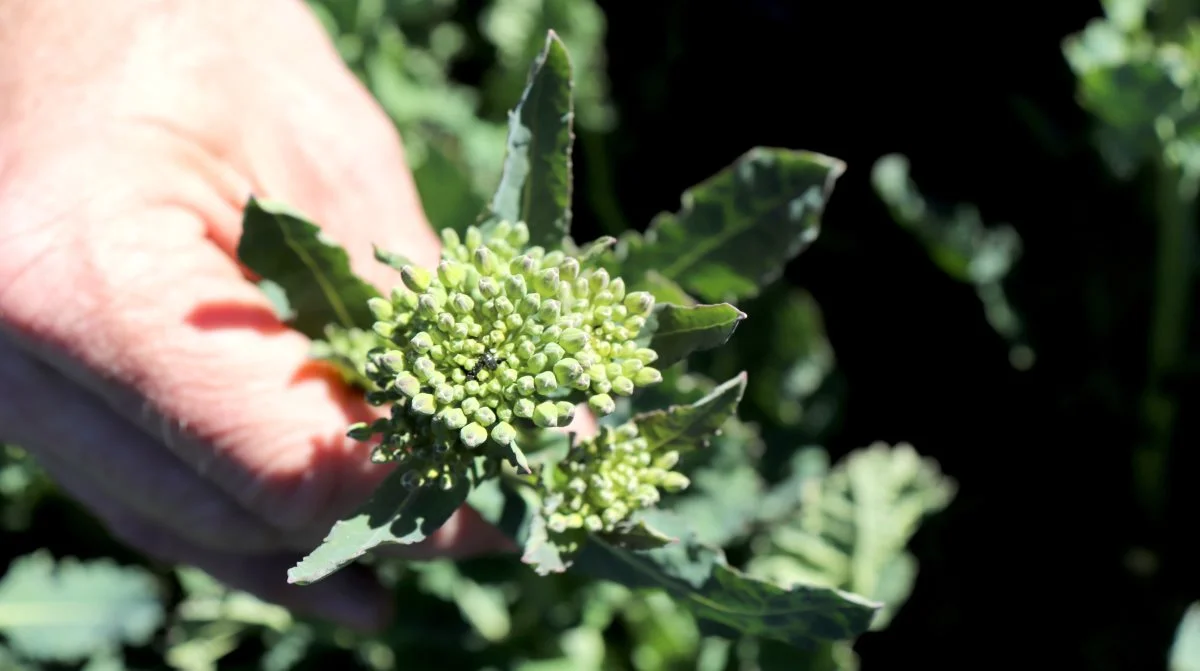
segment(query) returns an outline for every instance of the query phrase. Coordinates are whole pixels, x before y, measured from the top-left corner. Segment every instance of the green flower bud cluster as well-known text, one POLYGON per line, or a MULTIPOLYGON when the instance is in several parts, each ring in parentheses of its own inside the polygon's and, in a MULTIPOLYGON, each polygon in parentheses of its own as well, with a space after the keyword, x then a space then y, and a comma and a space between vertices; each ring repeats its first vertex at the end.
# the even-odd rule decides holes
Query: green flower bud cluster
POLYGON ((554 479, 554 492, 545 498, 543 511, 550 531, 560 533, 573 529, 583 529, 590 532, 610 532, 637 511, 655 506, 660 499, 660 490, 674 494, 687 488, 691 481, 683 474, 673 470, 681 457, 676 450, 655 455, 649 450, 646 438, 640 435, 636 423, 628 422, 616 428, 603 426, 597 436, 576 446, 559 466, 554 479))
POLYGON ((626 292, 623 280, 563 252, 528 246, 529 232, 523 223, 500 222, 491 227, 486 240, 480 228, 470 227, 462 240, 452 228, 443 230, 442 260, 433 272, 409 264, 401 268, 402 283, 387 298, 373 298, 369 304, 377 320, 373 329, 386 343, 372 352, 364 371, 376 388, 368 397, 375 404, 393 403, 392 419, 374 424, 371 431, 385 435, 384 445, 375 458, 385 460, 399 458, 404 442, 425 441, 443 457, 453 452, 476 452, 494 446, 511 449, 520 429, 562 427, 572 421, 577 403, 584 401, 599 417, 615 411, 615 396, 628 396, 638 388, 661 382, 661 373, 651 366, 658 354, 634 342, 655 304, 647 292, 626 292))

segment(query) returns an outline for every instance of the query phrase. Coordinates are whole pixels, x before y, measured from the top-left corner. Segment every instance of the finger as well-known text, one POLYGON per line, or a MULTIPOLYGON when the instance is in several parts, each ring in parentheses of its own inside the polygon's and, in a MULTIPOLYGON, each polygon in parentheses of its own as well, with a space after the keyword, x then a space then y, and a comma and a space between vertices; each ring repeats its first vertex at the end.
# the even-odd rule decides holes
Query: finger
POLYGON ((173 565, 192 565, 204 571, 221 582, 298 613, 330 619, 340 624, 368 631, 382 629, 390 615, 390 600, 378 582, 360 567, 348 567, 315 584, 307 586, 290 586, 286 580, 287 571, 299 561, 301 555, 282 552, 250 556, 240 553, 224 552, 196 544, 167 527, 151 521, 111 498, 92 481, 53 457, 41 454, 34 457, 51 477, 95 514, 104 527, 117 539, 156 560, 173 565))
POLYGON ((6 400, 0 407, 0 439, 22 445, 44 465, 57 482, 93 481, 92 507, 108 499, 156 522, 185 530, 196 543, 210 547, 235 548, 248 553, 278 550, 283 544, 282 534, 245 511, 216 487, 198 477, 193 471, 132 424, 112 412, 94 396, 11 344, 8 338, 0 335, 0 396, 6 400))

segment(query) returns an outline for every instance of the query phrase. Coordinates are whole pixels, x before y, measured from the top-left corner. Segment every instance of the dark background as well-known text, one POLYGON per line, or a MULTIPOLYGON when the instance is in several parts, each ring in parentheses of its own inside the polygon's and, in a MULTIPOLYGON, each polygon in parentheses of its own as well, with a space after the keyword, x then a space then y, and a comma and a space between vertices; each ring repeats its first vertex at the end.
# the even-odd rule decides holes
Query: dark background
MULTIPOLYGON (((1075 101, 1075 79, 1062 56, 1061 41, 1102 12, 1095 2, 923 3, 828 3, 755 0, 744 2, 601 2, 608 18, 608 74, 621 122, 608 139, 618 201, 629 221, 643 227, 656 212, 678 209, 678 195, 756 144, 809 149, 841 158, 849 164, 826 211, 821 239, 789 266, 787 276, 818 299, 848 392, 841 428, 828 446, 835 457, 875 440, 910 441, 960 482, 959 496, 949 510, 925 526, 913 543, 922 568, 914 595, 888 630, 863 637, 857 645, 866 668, 892 668, 898 659, 927 668, 1161 668, 1183 607, 1198 595, 1193 510, 1188 493, 1191 425, 1182 409, 1171 472, 1184 489, 1165 481, 1170 513, 1155 523, 1144 516, 1132 490, 1131 455, 1141 433, 1138 404, 1144 381, 1155 232, 1140 182, 1117 182, 1092 149, 1088 116, 1075 101), (1023 320, 1038 363, 1024 373, 1009 365, 1006 344, 989 326, 972 287, 952 281, 932 264, 920 244, 894 223, 870 187, 870 166, 889 151, 908 155, 917 184, 932 201, 974 203, 989 223, 1010 222, 1023 237, 1024 255, 1005 287, 1023 320)), ((591 203, 576 202, 578 239, 602 234, 591 203)), ((577 163, 579 180, 589 178, 586 154, 577 163)))

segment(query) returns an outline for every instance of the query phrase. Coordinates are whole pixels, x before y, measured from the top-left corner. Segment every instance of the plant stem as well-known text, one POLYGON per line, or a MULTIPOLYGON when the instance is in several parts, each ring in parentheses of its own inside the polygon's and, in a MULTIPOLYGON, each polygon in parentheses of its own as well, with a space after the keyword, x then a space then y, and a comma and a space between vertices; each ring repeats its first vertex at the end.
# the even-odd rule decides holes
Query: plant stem
POLYGON ((1155 177, 1157 223, 1156 272, 1147 362, 1147 383, 1142 402, 1142 412, 1146 433, 1145 440, 1134 452, 1134 469, 1137 491, 1151 519, 1161 519, 1165 500, 1165 470, 1178 410, 1176 398, 1166 389, 1167 378, 1182 364, 1189 325, 1187 311, 1190 295, 1191 224, 1194 212, 1194 194, 1188 189, 1181 171, 1159 156, 1155 177))

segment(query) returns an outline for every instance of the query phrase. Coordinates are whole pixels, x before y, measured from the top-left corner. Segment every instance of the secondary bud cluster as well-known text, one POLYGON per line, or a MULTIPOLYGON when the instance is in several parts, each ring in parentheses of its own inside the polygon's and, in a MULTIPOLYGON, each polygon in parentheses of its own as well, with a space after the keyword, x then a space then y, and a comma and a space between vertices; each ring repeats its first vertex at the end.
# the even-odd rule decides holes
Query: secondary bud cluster
POLYGON ((674 470, 680 455, 676 450, 653 455, 634 422, 628 422, 616 428, 603 426, 597 436, 576 446, 564 461, 559 464, 555 479, 555 492, 545 498, 544 510, 550 530, 559 533, 572 529, 584 529, 591 532, 609 532, 635 512, 655 505, 660 500, 660 490, 673 494, 686 489, 690 483, 686 476, 674 470))
MULTIPOLYGON (((387 342, 371 356, 364 371, 377 388, 369 397, 376 404, 393 403, 393 418, 373 427, 373 431, 410 440, 430 436, 448 452, 456 444, 474 451, 489 442, 500 447, 513 446, 520 426, 563 427, 573 419, 576 403, 585 400, 598 416, 615 411, 614 396, 629 396, 635 389, 662 381, 661 373, 651 366, 657 353, 634 342, 655 304, 648 292, 626 292, 624 282, 563 252, 527 247, 529 235, 526 225, 501 222, 490 229, 487 240, 477 227, 467 229, 464 241, 451 228, 443 231, 442 260, 433 272, 409 264, 401 269, 402 283, 386 298, 372 299, 370 306, 376 317, 375 332, 387 342)), ((400 445, 377 458, 396 458, 400 445)))

